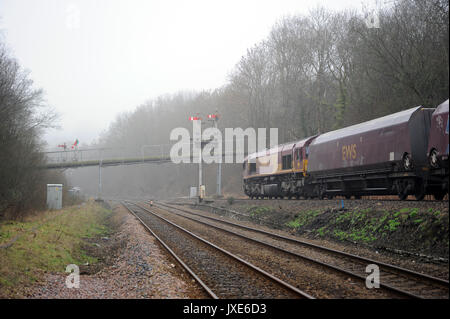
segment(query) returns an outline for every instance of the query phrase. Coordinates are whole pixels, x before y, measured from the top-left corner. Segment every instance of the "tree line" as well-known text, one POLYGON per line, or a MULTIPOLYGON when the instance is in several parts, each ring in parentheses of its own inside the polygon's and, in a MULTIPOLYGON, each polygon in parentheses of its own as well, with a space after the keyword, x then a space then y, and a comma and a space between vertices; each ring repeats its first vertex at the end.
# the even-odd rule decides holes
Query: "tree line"
MULTIPOLYGON (((170 130, 176 127, 191 127, 187 117, 198 113, 202 115, 218 112, 220 116, 219 128, 232 127, 279 128, 279 143, 286 142, 329 131, 416 106, 435 107, 448 98, 449 80, 449 59, 448 0, 396 0, 374 13, 376 23, 371 24, 367 13, 354 11, 335 12, 322 8, 317 8, 308 14, 285 17, 278 21, 264 40, 248 49, 231 71, 226 85, 211 91, 193 92, 180 92, 151 99, 133 111, 120 114, 98 141, 100 145, 113 147, 139 147, 146 145, 169 143, 170 130)), ((166 176, 172 176, 174 180, 183 180, 183 169, 180 176, 174 176, 176 170, 166 167, 159 180, 152 180, 160 185, 167 184, 166 176)), ((229 191, 237 189, 240 170, 233 168, 228 183, 229 191)), ((127 168, 131 172, 128 181, 132 185, 140 178, 139 169, 127 168)), ((190 180, 170 186, 185 194, 188 183, 196 185, 190 180)), ((149 189, 151 182, 141 181, 140 189, 149 189)), ((210 188, 214 189, 215 174, 211 174, 210 188)), ((167 194, 167 189, 159 187, 154 192, 167 194)), ((123 184, 127 177, 122 173, 118 173, 123 184)))
POLYGON ((43 90, 33 88, 33 83, 27 72, 22 69, 19 64, 12 56, 0 38, 0 218, 15 218, 25 213, 30 209, 45 208, 46 198, 46 183, 65 183, 65 177, 61 172, 53 171, 45 171, 38 168, 45 163, 42 153, 43 143, 40 137, 44 129, 54 124, 55 115, 43 100, 43 90))

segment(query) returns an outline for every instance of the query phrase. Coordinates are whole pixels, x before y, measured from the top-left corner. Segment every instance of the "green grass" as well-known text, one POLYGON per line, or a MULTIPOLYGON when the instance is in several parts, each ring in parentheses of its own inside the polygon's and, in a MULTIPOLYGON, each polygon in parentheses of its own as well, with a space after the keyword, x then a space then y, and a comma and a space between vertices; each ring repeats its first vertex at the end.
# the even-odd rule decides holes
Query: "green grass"
POLYGON ((249 206, 251 207, 247 208, 247 213, 249 213, 251 217, 257 217, 265 213, 271 212, 273 210, 269 207, 263 206, 249 206))
POLYGON ((288 222, 285 224, 289 227, 297 229, 306 225, 316 218, 315 217, 319 214, 319 211, 314 210, 310 210, 305 212, 301 212, 297 214, 295 219, 288 222))
POLYGON ((370 209, 364 209, 366 210, 354 211, 348 211, 337 214, 333 222, 317 231, 318 235, 322 237, 326 234, 328 234, 340 240, 348 240, 360 242, 372 242, 376 240, 380 237, 385 237, 388 232, 394 232, 401 224, 404 219, 403 217, 411 212, 410 209, 406 209, 396 212, 383 211, 375 217, 374 212, 370 209))
POLYGON ((316 231, 317 233, 320 237, 324 237, 328 232, 328 230, 326 230, 326 226, 324 226, 320 228, 316 231))
POLYGON ((384 229, 391 231, 395 231, 400 224, 400 220, 399 222, 397 218, 393 219, 391 219, 387 221, 387 223, 384 227, 384 229))
POLYGON ((13 290, 18 285, 31 283, 39 279, 39 273, 46 272, 64 272, 68 264, 96 263, 96 258, 87 255, 85 251, 81 248, 86 238, 108 235, 109 230, 105 223, 106 218, 110 216, 111 212, 94 203, 89 203, 83 206, 69 207, 57 212, 46 212, 33 220, 25 222, 6 222, 0 223, 0 244, 8 242, 17 235, 21 236, 13 245, 6 249, 0 249, 0 295, 8 294, 8 290, 13 290))

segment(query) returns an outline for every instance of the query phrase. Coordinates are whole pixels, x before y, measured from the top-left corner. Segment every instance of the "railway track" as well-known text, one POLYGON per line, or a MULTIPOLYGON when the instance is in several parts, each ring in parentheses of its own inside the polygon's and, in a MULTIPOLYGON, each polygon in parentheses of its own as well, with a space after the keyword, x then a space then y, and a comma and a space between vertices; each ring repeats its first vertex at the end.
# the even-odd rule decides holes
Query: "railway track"
POLYGON ((200 237, 154 212, 132 202, 121 202, 125 207, 135 216, 194 278, 212 298, 304 298, 313 299, 310 295, 255 266, 241 258, 210 242, 200 237))
POLYGON ((313 244, 293 238, 280 235, 256 228, 246 226, 207 215, 203 213, 174 206, 158 202, 157 205, 171 212, 210 227, 233 234, 246 240, 250 240, 283 252, 304 260, 326 267, 361 280, 365 281, 368 274, 366 272, 366 266, 373 264, 378 266, 380 271, 380 286, 383 288, 409 298, 449 298, 448 290, 449 284, 447 280, 435 277, 378 261, 313 244))

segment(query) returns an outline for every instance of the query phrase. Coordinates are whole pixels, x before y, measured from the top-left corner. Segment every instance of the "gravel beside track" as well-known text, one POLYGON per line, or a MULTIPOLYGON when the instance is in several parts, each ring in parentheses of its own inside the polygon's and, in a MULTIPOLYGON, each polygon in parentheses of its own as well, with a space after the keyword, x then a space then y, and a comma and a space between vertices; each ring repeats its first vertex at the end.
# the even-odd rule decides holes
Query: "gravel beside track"
POLYGON ((364 281, 367 275, 365 272, 366 266, 370 264, 377 264, 380 268, 380 276, 382 285, 399 289, 412 297, 431 298, 448 298, 448 281, 442 280, 435 278, 425 277, 420 274, 416 273, 374 260, 369 260, 365 258, 361 258, 337 251, 333 251, 325 247, 315 246, 311 247, 308 243, 284 236, 283 240, 279 235, 270 235, 265 231, 251 227, 253 230, 245 229, 234 222, 226 221, 202 212, 195 210, 177 207, 160 203, 157 205, 164 205, 164 208, 176 213, 209 225, 230 231, 279 248, 290 252, 295 255, 302 256, 345 270, 357 275, 364 281))
MULTIPOLYGON (((169 201, 174 204, 179 204, 205 213, 238 221, 242 224, 263 229, 272 232, 284 235, 288 234, 308 242, 321 245, 381 261, 428 274, 447 280, 449 279, 448 255, 444 259, 424 254, 420 251, 406 251, 398 248, 396 243, 391 243, 392 248, 381 246, 376 246, 348 241, 340 241, 312 236, 307 232, 300 234, 284 226, 285 219, 293 219, 299 211, 316 210, 335 210, 340 207, 339 200, 238 200, 232 205, 227 204, 225 200, 216 200, 212 203, 207 203, 195 206, 192 201, 184 199, 169 201), (285 218, 272 224, 266 220, 258 220, 247 212, 249 207, 261 207, 272 207, 274 218, 285 218)), ((349 211, 356 210, 363 210, 371 208, 377 209, 377 207, 387 210, 399 210, 406 207, 411 207, 426 210, 430 209, 437 211, 448 212, 448 201, 411 202, 367 200, 345 200, 345 206, 349 211)))
MULTIPOLYGON (((165 242, 197 275, 219 298, 298 298, 302 296, 271 280, 220 251, 210 246, 188 234, 176 227, 147 212, 139 206, 133 205, 129 206, 142 221, 151 228, 153 232, 165 242)), ((305 293, 303 297, 307 296, 305 293)))
POLYGON ((27 298, 88 299, 106 299, 126 298, 139 299, 143 298, 160 299, 186 298, 191 299, 208 298, 201 288, 194 282, 190 276, 176 265, 176 261, 168 254, 133 216, 121 206, 116 206, 114 211, 120 225, 119 229, 107 240, 99 241, 99 250, 105 250, 111 255, 111 262, 104 266, 97 272, 90 271, 90 266, 80 266, 80 288, 67 288, 65 284, 67 274, 61 273, 44 273, 42 280, 35 286, 24 288, 23 296, 27 298), (113 249, 108 248, 116 245, 120 246, 113 249))
POLYGON ((283 252, 276 248, 272 248, 252 240, 245 239, 230 233, 210 227, 174 214, 165 208, 150 207, 146 206, 152 211, 156 212, 208 240, 249 261, 259 267, 306 292, 318 298, 405 298, 401 294, 384 289, 367 289, 364 282, 353 276, 336 271, 325 265, 319 265, 314 262, 308 261, 288 253, 283 252))

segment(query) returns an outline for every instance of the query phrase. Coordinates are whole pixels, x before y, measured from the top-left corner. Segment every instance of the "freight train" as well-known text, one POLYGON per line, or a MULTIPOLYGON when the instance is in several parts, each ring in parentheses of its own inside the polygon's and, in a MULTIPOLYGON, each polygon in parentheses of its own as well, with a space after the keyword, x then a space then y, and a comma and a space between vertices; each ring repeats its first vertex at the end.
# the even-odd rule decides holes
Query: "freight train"
POLYGON ((402 201, 412 194, 420 201, 428 194, 432 194, 436 200, 442 200, 449 191, 449 99, 435 108, 425 108, 420 106, 362 123, 278 146, 248 155, 243 161, 243 186, 245 194, 251 198, 331 198, 338 196, 359 198, 370 195, 397 195, 402 201))

